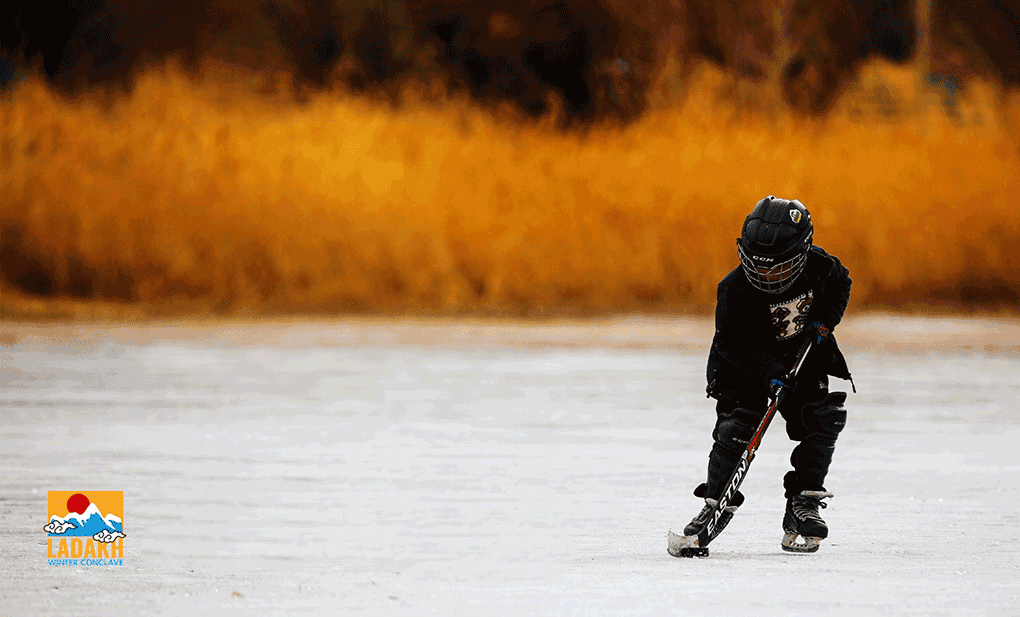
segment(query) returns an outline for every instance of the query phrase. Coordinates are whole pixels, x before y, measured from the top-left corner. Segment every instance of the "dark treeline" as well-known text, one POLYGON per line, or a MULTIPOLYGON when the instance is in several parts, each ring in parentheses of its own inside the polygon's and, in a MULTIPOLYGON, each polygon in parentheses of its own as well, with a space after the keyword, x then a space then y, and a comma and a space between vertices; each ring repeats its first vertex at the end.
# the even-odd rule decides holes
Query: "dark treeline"
POLYGON ((439 97, 460 90, 483 102, 513 102, 526 115, 543 116, 556 98, 570 119, 635 118, 646 106, 649 87, 669 56, 680 73, 700 59, 713 62, 750 81, 772 80, 788 105, 802 113, 823 114, 866 58, 878 56, 897 62, 910 61, 926 48, 931 73, 962 83, 975 74, 1010 87, 1020 86, 1020 9, 1015 1, 942 0, 921 6, 906 0, 739 0, 735 2, 684 0, 626 3, 615 0, 494 0, 476 3, 451 0, 265 0, 256 3, 239 0, 75 0, 60 2, 23 2, 2 19, 0 78, 8 87, 23 71, 41 71, 56 88, 69 93, 96 85, 130 88, 133 76, 142 68, 172 56, 191 70, 210 57, 258 72, 287 71, 301 86, 316 88, 339 86, 355 91, 397 92, 412 84, 439 97), (929 23, 925 38, 919 19, 929 23))

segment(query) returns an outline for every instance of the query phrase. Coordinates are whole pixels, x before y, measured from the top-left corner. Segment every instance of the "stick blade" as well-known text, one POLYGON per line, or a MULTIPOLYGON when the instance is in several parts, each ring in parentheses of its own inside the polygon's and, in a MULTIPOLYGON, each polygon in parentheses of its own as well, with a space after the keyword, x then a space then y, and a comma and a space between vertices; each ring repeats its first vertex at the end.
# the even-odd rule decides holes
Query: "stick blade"
POLYGON ((677 534, 670 530, 668 533, 668 543, 667 550, 670 555, 680 558, 705 557, 709 557, 709 551, 708 547, 700 546, 699 536, 685 536, 677 534))

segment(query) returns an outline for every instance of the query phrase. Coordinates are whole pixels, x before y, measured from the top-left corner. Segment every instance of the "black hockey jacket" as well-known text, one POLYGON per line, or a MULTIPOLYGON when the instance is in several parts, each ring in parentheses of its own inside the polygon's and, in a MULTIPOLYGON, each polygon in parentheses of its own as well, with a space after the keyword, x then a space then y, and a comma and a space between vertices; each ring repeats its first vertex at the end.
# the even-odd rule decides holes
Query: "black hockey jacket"
MULTIPOLYGON (((716 398, 740 391, 767 389, 768 380, 784 375, 790 368, 792 356, 807 334, 807 327, 787 341, 777 340, 776 329, 770 309, 771 295, 756 289, 748 282, 741 268, 737 267, 718 284, 715 318, 715 332, 707 366, 708 394, 716 398)), ((810 291, 813 296, 806 318, 807 323, 820 322, 832 330, 840 323, 850 298, 851 281, 848 271, 836 257, 828 254, 820 247, 812 246, 800 279, 796 284, 799 288, 810 291)), ((808 363, 814 371, 849 380, 851 376, 845 359, 836 342, 833 334, 810 354, 808 363)))

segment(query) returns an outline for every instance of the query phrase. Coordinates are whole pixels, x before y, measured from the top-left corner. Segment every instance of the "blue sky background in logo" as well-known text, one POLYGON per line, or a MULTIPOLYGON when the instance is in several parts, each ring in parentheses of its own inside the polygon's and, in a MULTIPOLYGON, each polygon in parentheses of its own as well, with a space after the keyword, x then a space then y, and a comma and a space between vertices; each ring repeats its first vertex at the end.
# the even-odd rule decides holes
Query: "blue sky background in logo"
POLYGON ((70 528, 63 533, 47 533, 52 537, 81 536, 91 536, 103 530, 123 532, 123 524, 119 518, 111 514, 104 517, 94 504, 90 504, 87 510, 80 515, 72 512, 62 517, 55 515, 51 516, 50 522, 74 524, 74 528, 70 528))

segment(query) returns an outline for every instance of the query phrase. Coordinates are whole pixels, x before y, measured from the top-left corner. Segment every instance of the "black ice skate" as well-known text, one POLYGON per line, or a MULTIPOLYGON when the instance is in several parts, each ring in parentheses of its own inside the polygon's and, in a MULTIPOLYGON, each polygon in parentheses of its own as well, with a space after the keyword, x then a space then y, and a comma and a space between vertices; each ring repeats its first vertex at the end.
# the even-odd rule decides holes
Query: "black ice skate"
POLYGON ((826 524, 819 514, 819 507, 825 508, 824 498, 833 497, 832 493, 821 491, 806 491, 788 498, 783 522, 784 534, 782 545, 783 550, 798 553, 812 553, 818 550, 821 540, 827 537, 828 529, 826 524), (804 540, 798 542, 798 536, 804 540))
MULTIPOLYGON (((705 504, 699 513, 685 526, 681 535, 670 529, 668 533, 668 553, 675 557, 705 557, 709 555, 709 550, 707 546, 700 546, 699 535, 708 523, 718 504, 718 500, 710 498, 704 498, 705 504)), ((738 507, 744 502, 744 496, 737 490, 729 506, 723 511, 709 541, 713 540, 729 523, 738 507)), ((704 497, 706 490, 706 484, 701 484, 694 490, 694 495, 698 497, 704 497)))

